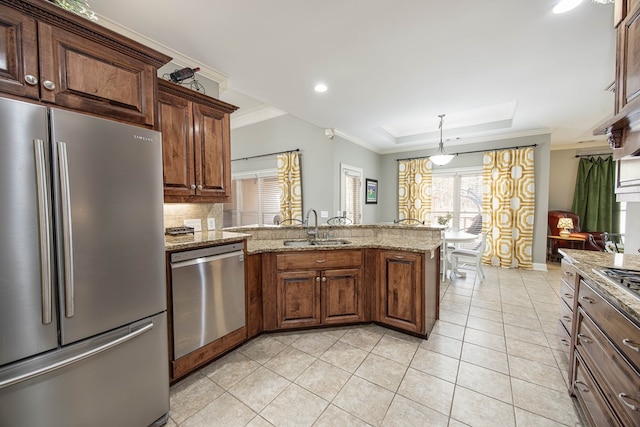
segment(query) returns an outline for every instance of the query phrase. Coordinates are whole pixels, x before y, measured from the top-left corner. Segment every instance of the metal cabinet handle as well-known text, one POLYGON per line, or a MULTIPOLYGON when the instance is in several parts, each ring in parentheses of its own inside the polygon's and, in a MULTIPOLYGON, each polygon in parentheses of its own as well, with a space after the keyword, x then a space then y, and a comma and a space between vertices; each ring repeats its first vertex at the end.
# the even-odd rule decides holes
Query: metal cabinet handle
POLYGON ((55 90, 56 86, 55 83, 49 80, 45 80, 44 82, 43 80, 43 87, 48 90, 52 91, 55 90))
POLYGON ((570 277, 573 277, 574 275, 574 273, 570 271, 565 271, 564 274, 570 277))
POLYGON ((325 263, 326 261, 326 259, 316 259, 316 261, 315 259, 316 263, 325 263))
POLYGON ((201 184, 197 186, 198 190, 202 190, 203 188, 203 187, 201 184))
POLYGON ((316 282, 320 282, 320 280, 321 280, 319 276, 316 277, 316 282))
POLYGON ((594 304, 595 302, 595 300, 591 298, 586 296, 582 296, 581 299, 581 300, 585 301, 590 304, 594 304))
POLYGON ((34 86, 38 84, 38 78, 32 75, 28 74, 29 75, 25 75, 24 78, 25 82, 29 85, 34 86))
POLYGON ((41 287, 42 323, 46 325, 52 323, 52 289, 51 266, 51 222, 49 212, 49 208, 47 188, 47 173, 45 162, 45 144, 43 140, 34 140, 37 191, 38 199, 38 204, 41 264, 41 287))
POLYGON ((563 293, 563 296, 567 298, 568 299, 573 299, 573 294, 567 293, 563 293))
POLYGON ((194 184, 193 184, 189 187, 193 190, 197 189, 196 188, 196 185, 194 184))
POLYGON ((579 334, 578 333, 577 338, 586 343, 592 343, 593 341, 592 339, 587 336, 583 334, 579 334))
POLYGON ((560 338, 560 342, 564 345, 568 347, 569 345, 570 347, 570 342, 566 338, 562 338, 561 340, 560 338))
POLYGON ((327 278, 326 277, 322 277, 322 282, 327 282, 327 278))
POLYGON ((563 317, 562 315, 562 319, 568 322, 571 322, 572 320, 571 316, 564 315, 563 317))
POLYGON ((622 340, 623 345, 627 346, 628 347, 637 352, 640 352, 640 348, 636 345, 633 344, 635 343, 631 340, 626 338, 622 340))
POLYGON ((618 396, 619 400, 626 406, 633 411, 639 411, 639 410, 638 406, 629 403, 625 400, 628 399, 634 401, 631 397, 624 393, 619 393, 618 396))
POLYGON ((586 393, 590 392, 589 388, 588 387, 584 382, 580 381, 575 381, 574 384, 577 388, 578 387, 581 392, 586 393), (579 387, 580 386, 582 387, 579 387))

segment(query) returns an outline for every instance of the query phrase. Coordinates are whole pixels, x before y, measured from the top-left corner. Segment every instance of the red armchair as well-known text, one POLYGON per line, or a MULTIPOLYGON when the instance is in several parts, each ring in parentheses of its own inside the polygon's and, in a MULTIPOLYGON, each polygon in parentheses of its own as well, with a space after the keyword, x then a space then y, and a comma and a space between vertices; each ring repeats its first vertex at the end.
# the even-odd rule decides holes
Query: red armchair
MULTIPOLYGON (((570 234, 569 237, 575 237, 584 239, 585 243, 584 247, 586 250, 599 251, 604 251, 605 249, 602 232, 583 232, 580 228, 580 219, 577 214, 568 211, 554 210, 548 212, 548 224, 550 231, 550 235, 559 236, 561 230, 557 226, 559 219, 564 217, 571 218, 574 226, 573 230, 569 230, 570 234)), ((558 247, 569 247, 564 241, 556 241, 556 247, 554 247, 554 253, 558 247)))

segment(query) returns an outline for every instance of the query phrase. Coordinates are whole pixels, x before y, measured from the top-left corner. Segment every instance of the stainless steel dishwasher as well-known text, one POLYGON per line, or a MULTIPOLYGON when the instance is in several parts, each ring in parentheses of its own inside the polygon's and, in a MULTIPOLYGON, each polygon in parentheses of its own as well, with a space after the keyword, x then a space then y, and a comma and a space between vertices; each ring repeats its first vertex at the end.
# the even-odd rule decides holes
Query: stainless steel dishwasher
POLYGON ((244 326, 245 318, 244 254, 242 242, 175 253, 170 256, 172 283, 173 334, 174 358, 177 359, 244 326))

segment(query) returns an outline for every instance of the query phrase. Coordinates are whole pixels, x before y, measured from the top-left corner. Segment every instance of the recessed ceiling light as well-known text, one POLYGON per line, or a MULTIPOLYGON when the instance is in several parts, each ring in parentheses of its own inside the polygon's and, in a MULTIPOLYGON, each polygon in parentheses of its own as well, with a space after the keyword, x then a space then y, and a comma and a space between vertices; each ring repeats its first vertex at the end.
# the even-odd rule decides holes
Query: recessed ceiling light
POLYGON ((579 5, 582 1, 583 0, 560 0, 553 9, 553 13, 555 14, 559 14, 564 13, 573 9, 579 5))
POLYGON ((328 88, 325 83, 317 83, 314 88, 315 91, 321 93, 325 92, 329 89, 328 88))

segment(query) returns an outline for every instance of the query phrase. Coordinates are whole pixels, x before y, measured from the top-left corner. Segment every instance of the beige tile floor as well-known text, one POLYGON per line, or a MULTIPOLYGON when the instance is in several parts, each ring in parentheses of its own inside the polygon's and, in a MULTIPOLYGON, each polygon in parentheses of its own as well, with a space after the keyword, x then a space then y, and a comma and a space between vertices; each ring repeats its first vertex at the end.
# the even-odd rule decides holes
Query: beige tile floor
POLYGON ((560 275, 559 264, 548 264, 548 272, 485 268, 488 277, 481 283, 472 284, 473 277, 444 282, 441 291, 441 317, 427 341, 372 324, 367 325, 261 335, 171 387, 169 426, 453 426, 575 426, 581 424, 566 390, 567 361, 559 346, 556 334, 560 275))

